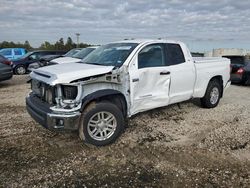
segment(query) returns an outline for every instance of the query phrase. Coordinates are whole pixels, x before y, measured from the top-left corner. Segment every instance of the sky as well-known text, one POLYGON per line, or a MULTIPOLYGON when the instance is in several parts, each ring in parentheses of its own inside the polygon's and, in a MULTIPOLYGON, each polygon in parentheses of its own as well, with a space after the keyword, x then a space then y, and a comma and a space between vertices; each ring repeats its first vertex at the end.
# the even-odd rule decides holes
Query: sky
POLYGON ((151 39, 162 38, 172 39, 182 41, 186 43, 192 51, 204 52, 216 48, 239 48, 250 49, 250 0, 142 0, 43 0, 0 0, 0 41, 7 41, 22 42, 28 40, 32 46, 37 47, 44 41, 54 42, 58 40, 62 37, 66 40, 69 35, 76 43, 76 38, 75 33, 80 33, 80 42, 92 44, 103 44, 127 38, 147 38, 151 39))

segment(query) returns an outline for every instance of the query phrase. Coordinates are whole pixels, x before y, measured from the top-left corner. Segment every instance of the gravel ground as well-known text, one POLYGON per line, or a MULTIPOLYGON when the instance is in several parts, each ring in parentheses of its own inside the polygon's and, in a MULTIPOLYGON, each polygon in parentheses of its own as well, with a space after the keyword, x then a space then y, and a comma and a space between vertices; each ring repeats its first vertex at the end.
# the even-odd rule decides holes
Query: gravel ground
POLYGON ((26 82, 29 76, 15 76, 12 80, 0 83, 0 120, 0 187, 204 187, 208 188, 219 187, 250 187, 250 87, 231 86, 226 93, 219 106, 214 109, 201 109, 197 100, 187 102, 139 114, 131 119, 125 132, 116 143, 109 146, 99 148, 82 143, 78 137, 77 133, 56 133, 46 130, 33 121, 25 109, 25 97, 31 88, 26 82))

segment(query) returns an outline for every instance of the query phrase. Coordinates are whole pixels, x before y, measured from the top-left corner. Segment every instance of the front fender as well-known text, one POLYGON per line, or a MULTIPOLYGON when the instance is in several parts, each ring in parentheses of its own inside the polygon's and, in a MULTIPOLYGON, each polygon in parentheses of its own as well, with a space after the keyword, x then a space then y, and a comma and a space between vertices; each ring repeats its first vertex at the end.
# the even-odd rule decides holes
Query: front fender
POLYGON ((81 112, 83 111, 87 104, 92 101, 98 99, 102 97, 113 95, 122 95, 123 97, 123 94, 119 91, 111 89, 103 89, 105 90, 100 90, 92 93, 84 97, 82 100, 81 112))

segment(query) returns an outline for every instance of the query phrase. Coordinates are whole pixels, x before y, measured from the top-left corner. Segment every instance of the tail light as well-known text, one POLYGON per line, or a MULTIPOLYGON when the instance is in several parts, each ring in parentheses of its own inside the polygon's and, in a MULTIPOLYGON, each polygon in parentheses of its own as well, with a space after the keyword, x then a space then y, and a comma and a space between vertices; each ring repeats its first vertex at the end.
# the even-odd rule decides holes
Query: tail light
POLYGON ((244 69, 243 68, 239 68, 237 72, 235 73, 238 74, 243 74, 244 73, 244 69))
POLYGON ((11 65, 9 66, 13 65, 13 62, 8 60, 3 62, 3 63, 7 65, 11 65))

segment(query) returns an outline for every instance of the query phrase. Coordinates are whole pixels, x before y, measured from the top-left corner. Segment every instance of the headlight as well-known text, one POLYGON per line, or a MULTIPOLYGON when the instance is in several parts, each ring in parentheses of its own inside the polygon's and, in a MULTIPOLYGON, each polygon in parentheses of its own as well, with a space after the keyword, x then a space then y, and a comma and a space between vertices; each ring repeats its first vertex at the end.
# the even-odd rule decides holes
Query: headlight
POLYGON ((45 93, 45 84, 36 80, 32 80, 31 83, 31 87, 33 92, 40 97, 44 97, 45 93))
POLYGON ((69 100, 74 100, 77 96, 78 93, 77 86, 62 85, 62 94, 64 99, 69 100))

